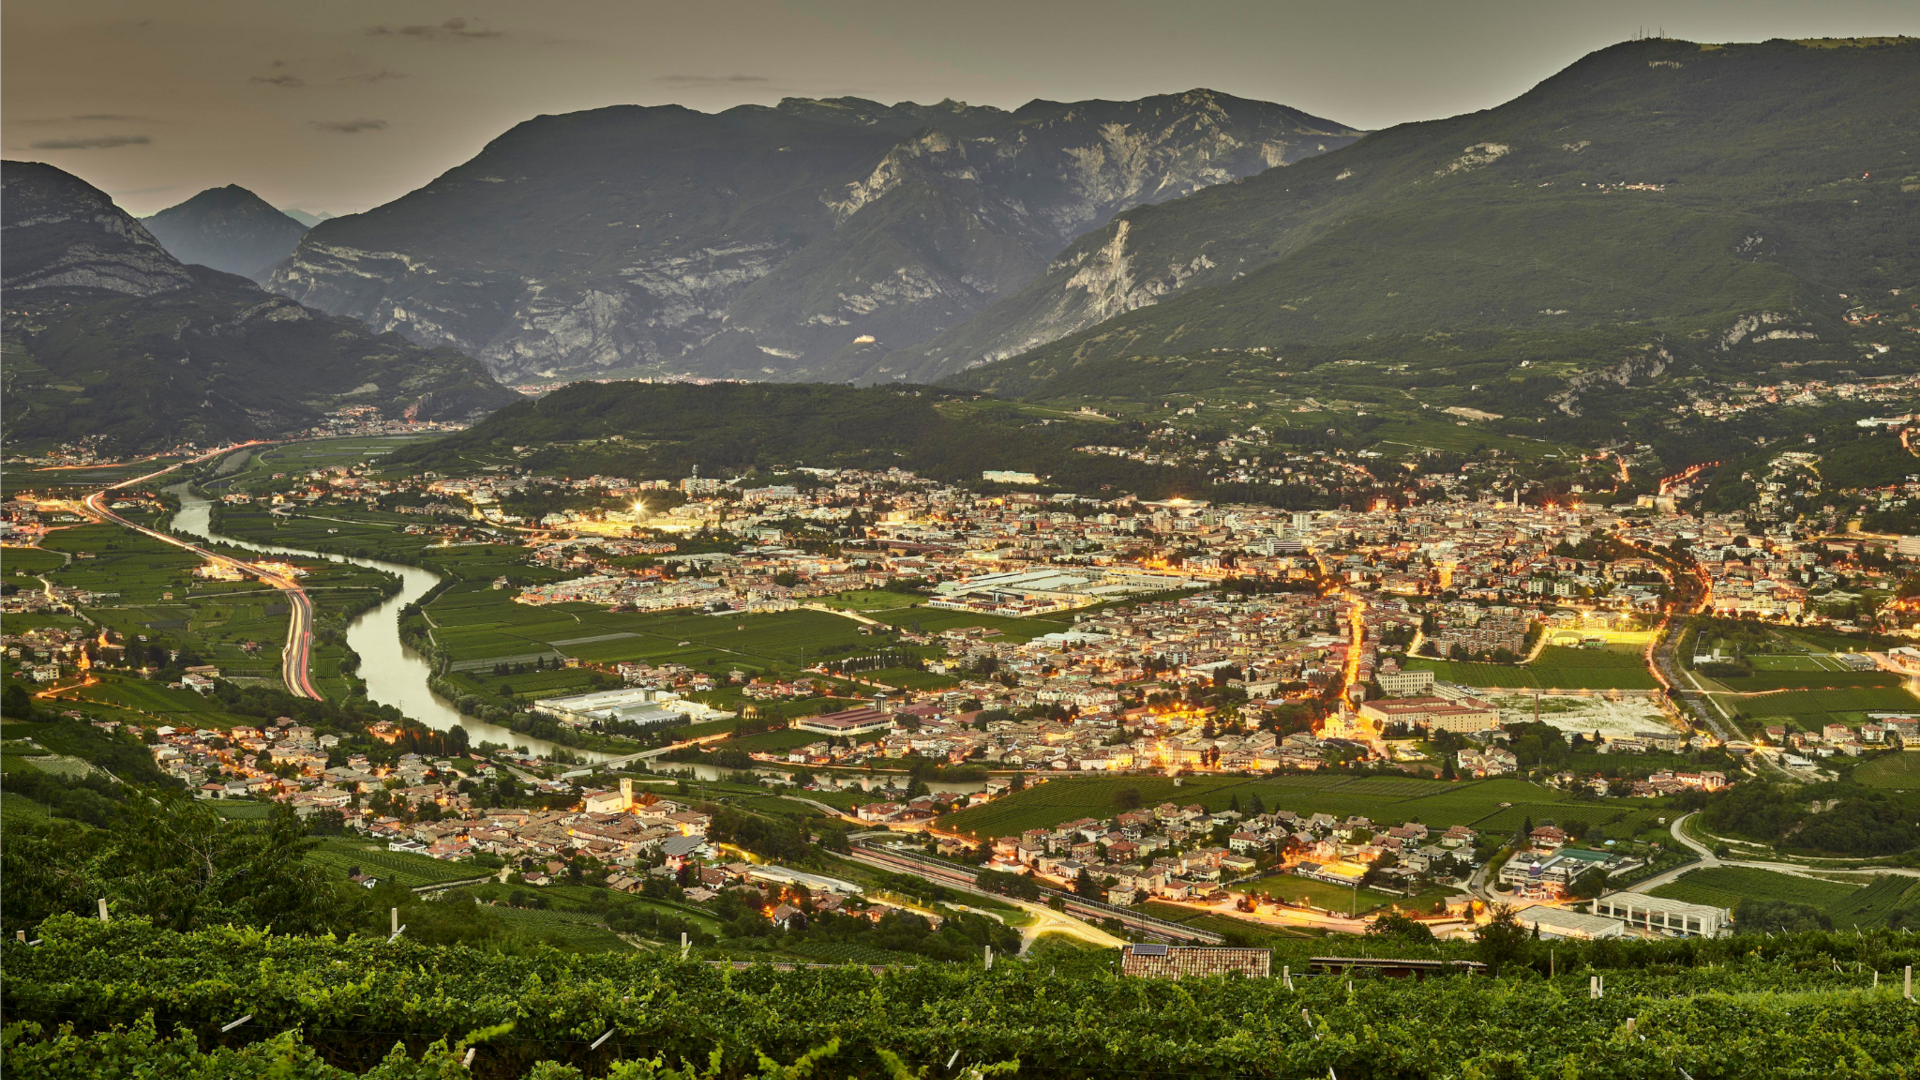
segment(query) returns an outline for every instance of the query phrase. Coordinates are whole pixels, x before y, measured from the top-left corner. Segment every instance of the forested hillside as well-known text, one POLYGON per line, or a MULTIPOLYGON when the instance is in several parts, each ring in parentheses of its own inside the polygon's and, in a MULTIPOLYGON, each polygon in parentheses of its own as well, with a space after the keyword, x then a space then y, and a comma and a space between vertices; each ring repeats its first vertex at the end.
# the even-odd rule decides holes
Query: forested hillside
MULTIPOLYGON (((1698 359, 1762 365, 1785 360, 1843 365, 1894 350, 1913 359, 1910 304, 1902 294, 1920 283, 1920 175, 1909 148, 1920 143, 1920 41, 1892 39, 1713 46, 1668 40, 1630 41, 1590 55, 1510 103, 1483 112, 1387 129, 1327 155, 1160 206, 1139 208, 1077 242, 1029 286, 910 356, 892 357, 896 373, 921 380, 966 369, 958 384, 1029 394, 1082 365, 1144 355, 1200 357, 1219 350, 1254 351, 1273 359, 1300 350, 1409 361, 1420 386, 1461 384, 1459 365, 1495 362, 1505 380, 1552 377, 1559 392, 1576 373, 1607 369, 1606 382, 1641 385, 1698 359)), ((1535 407, 1577 416, 1579 402, 1538 393, 1535 407)))

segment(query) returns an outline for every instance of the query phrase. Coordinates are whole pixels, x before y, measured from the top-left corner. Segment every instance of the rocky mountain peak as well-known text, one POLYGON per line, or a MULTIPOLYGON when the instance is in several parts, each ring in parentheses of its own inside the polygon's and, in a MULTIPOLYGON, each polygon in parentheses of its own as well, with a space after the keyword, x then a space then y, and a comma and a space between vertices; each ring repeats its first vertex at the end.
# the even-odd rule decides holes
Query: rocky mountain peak
POLYGON ((4 189, 4 288, 9 291, 54 288, 79 288, 142 296, 186 288, 193 278, 141 224, 117 206, 106 193, 56 167, 38 162, 8 161, 0 164, 0 184, 4 189))
POLYGON ((290 255, 308 227, 270 205, 252 191, 234 183, 220 188, 211 188, 142 220, 151 233, 179 260, 264 281, 274 264, 290 255))

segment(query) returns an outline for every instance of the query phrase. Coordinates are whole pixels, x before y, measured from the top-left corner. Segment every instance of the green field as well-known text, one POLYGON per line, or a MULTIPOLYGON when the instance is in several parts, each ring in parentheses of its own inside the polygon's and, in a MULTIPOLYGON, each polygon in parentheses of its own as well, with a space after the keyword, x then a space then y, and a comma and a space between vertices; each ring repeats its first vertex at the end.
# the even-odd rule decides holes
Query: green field
MULTIPOLYGON (((586 953, 631 951, 632 947, 604 925, 598 917, 587 914, 563 911, 523 909, 502 904, 493 906, 490 910, 499 915, 516 935, 536 938, 556 947, 586 953)), ((445 902, 461 902, 456 896, 445 902)))
MULTIPOLYGON (((769 753, 782 752, 821 741, 827 737, 818 733, 789 728, 783 728, 729 739, 719 745, 727 749, 736 749, 754 753, 769 753)), ((859 742, 876 742, 885 733, 873 732, 855 738, 859 742)))
POLYGON ((948 689, 958 686, 960 680, 954 677, 926 672, 911 668, 895 667, 859 673, 861 678, 903 689, 924 691, 948 689))
POLYGON ((1305 905, 1339 913, 1364 914, 1390 904, 1408 904, 1407 898, 1366 888, 1356 889, 1287 874, 1266 877, 1239 887, 1250 893, 1266 896, 1282 902, 1305 905))
MULTIPOLYGON (((1755 718, 1798 717, 1816 724, 1828 722, 1827 714, 1875 711, 1900 712, 1920 710, 1920 701, 1902 688, 1859 688, 1838 690, 1803 690, 1741 698, 1719 698, 1720 703, 1755 718)), ((1861 718, 1840 717, 1841 722, 1859 723, 1861 718)))
POLYGON ((1651 890, 1656 896, 1731 909, 1745 898, 1805 904, 1816 908, 1832 918, 1837 928, 1878 926, 1894 908, 1920 901, 1920 879, 1883 874, 1864 886, 1831 881, 1810 879, 1745 867, 1713 867, 1690 871, 1677 880, 1651 890))
POLYGON ((30 576, 61 567, 67 562, 59 552, 36 547, 0 546, 0 572, 10 576, 30 576))
POLYGON ((222 459, 208 471, 215 491, 257 490, 270 484, 272 472, 295 473, 330 465, 351 465, 374 461, 397 448, 419 440, 420 436, 368 436, 284 443, 251 452, 236 462, 234 454, 222 459))
POLYGON ((445 861, 405 852, 388 851, 383 844, 349 838, 335 838, 324 841, 308 857, 317 863, 337 869, 343 876, 349 867, 358 866, 362 871, 410 888, 483 876, 489 871, 462 863, 445 861))
POLYGON ((1863 763, 1853 771, 1851 778, 1857 783, 1872 787, 1881 787, 1899 790, 1920 790, 1920 753, 1896 752, 1881 755, 1863 763))
POLYGON ((1760 691, 1778 689, 1835 689, 1848 688, 1899 687, 1903 680, 1898 674, 1891 672, 1857 672, 1770 670, 1757 670, 1752 676, 1720 677, 1715 680, 1733 691, 1760 691))
POLYGON ((1628 648, 1584 649, 1548 645, 1533 663, 1518 666, 1434 660, 1416 657, 1407 661, 1410 668, 1433 670, 1439 680, 1470 686, 1528 689, 1655 689, 1658 684, 1646 667, 1641 651, 1628 648))
MULTIPOLYGON (((7 827, 44 824, 50 819, 46 809, 25 796, 10 792, 0 792, 0 827, 7 827)), ((16 760, 17 755, 5 755, 6 761, 16 760)))
POLYGON ((1552 789, 1515 779, 1450 782, 1402 777, 1355 777, 1327 774, 1262 778, 1193 777, 1176 787, 1171 779, 1153 776, 1056 780, 940 819, 943 828, 982 838, 1015 835, 1032 828, 1049 828, 1080 817, 1109 818, 1120 812, 1117 793, 1132 788, 1145 808, 1169 801, 1181 805, 1197 803, 1211 810, 1225 809, 1236 797, 1244 810, 1256 794, 1268 810, 1288 809, 1300 814, 1366 815, 1382 826, 1417 820, 1433 829, 1491 821, 1495 830, 1506 827, 1501 815, 1511 808, 1540 822, 1564 817, 1607 826, 1647 807, 1644 801, 1609 800, 1575 803, 1552 789))

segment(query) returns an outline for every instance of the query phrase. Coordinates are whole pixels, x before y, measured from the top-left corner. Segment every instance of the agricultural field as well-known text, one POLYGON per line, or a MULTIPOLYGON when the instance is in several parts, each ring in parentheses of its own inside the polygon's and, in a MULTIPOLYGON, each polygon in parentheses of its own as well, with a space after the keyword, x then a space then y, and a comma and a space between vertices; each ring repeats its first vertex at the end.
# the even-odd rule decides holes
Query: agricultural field
POLYGON ((0 571, 11 577, 28 577, 62 567, 67 561, 60 552, 38 547, 6 546, 0 548, 0 571))
POLYGON ((1644 801, 1573 802, 1552 789, 1515 779, 1450 782, 1402 777, 1359 777, 1319 774, 1262 778, 1192 777, 1175 787, 1175 780, 1153 776, 1056 780, 941 818, 941 828, 981 838, 1014 835, 1031 828, 1047 828, 1082 817, 1108 818, 1121 811, 1120 793, 1129 789, 1138 794, 1140 805, 1150 807, 1169 801, 1183 805, 1197 803, 1211 810, 1225 809, 1236 800, 1244 809, 1255 794, 1268 810, 1286 809, 1305 814, 1323 812, 1343 817, 1358 814, 1388 825, 1417 820, 1435 829, 1494 820, 1496 829, 1505 827, 1500 813, 1525 806, 1518 817, 1532 816, 1537 824, 1564 817, 1607 826, 1647 807, 1644 801))
POLYGON ((95 672, 94 682, 62 690, 58 698, 63 708, 79 704, 84 711, 101 713, 103 718, 132 719, 183 726, 219 728, 258 723, 259 717, 234 716, 220 709, 216 701, 189 690, 172 690, 161 684, 122 674, 95 672))
POLYGON ((308 857, 316 863, 335 868, 344 876, 349 868, 356 866, 362 871, 407 887, 414 887, 474 878, 490 872, 467 864, 440 860, 405 852, 387 851, 384 846, 350 838, 334 838, 323 841, 308 857))
MULTIPOLYGON (((45 808, 25 796, 12 792, 0 792, 0 829, 20 826, 45 824, 50 818, 45 808)), ((12 760, 16 755, 5 755, 5 759, 12 760)))
MULTIPOLYGON (((824 740, 827 736, 790 727, 731 738, 719 745, 726 749, 745 751, 749 753, 774 753, 783 752, 824 740)), ((881 731, 854 737, 859 742, 876 742, 884 735, 881 731)))
POLYGON ((192 570, 201 564, 200 558, 183 550, 114 525, 85 524, 49 533, 42 545, 48 552, 61 552, 74 556, 73 563, 48 575, 57 585, 106 594, 118 594, 118 604, 154 604, 162 602, 163 593, 184 594, 192 580, 192 570))
POLYGON ((1851 779, 1856 783, 1867 786, 1909 791, 1920 791, 1920 753, 1895 752, 1883 754, 1865 762, 1852 772, 1851 779))
POLYGON ((1748 697, 1719 697, 1718 701, 1727 707, 1754 718, 1794 717, 1806 725, 1816 726, 1830 722, 1857 724, 1864 721, 1864 713, 1871 711, 1904 712, 1920 709, 1920 701, 1902 688, 1870 688, 1835 690, 1798 690, 1748 697))
POLYGON ((207 470, 207 485, 216 491, 250 491, 266 486, 274 472, 299 473, 331 465, 355 465, 375 460, 402 446, 418 441, 419 436, 367 436, 284 443, 264 448, 238 452, 221 459, 207 470))
POLYGON ((1757 670, 1752 676, 1720 677, 1714 680, 1731 690, 1745 692, 1781 689, 1835 689, 1885 687, 1899 687, 1903 681, 1897 673, 1880 671, 1855 672, 1776 670, 1757 670))
POLYGON ((1418 657, 1406 661, 1409 668, 1433 670, 1438 680, 1469 686, 1550 690, 1654 689, 1658 686, 1638 649, 1627 647, 1587 649, 1547 645, 1532 663, 1518 666, 1434 660, 1418 657))
POLYGON ((895 627, 927 633, 938 633, 948 630, 964 628, 984 628, 1000 631, 1000 636, 996 640, 1023 643, 1046 634, 1070 630, 1072 614, 1084 614, 1086 609, 1078 612, 1033 617, 1013 618, 966 612, 921 607, 902 610, 875 612, 872 616, 895 627))
POLYGON ((246 507, 224 507, 219 510, 219 532, 248 542, 325 551, 336 551, 408 560, 421 559, 429 544, 425 537, 403 533, 403 526, 423 523, 419 516, 382 513, 360 509, 328 508, 323 515, 312 515, 300 509, 286 516, 271 514, 266 510, 246 507))
POLYGON ((1878 926, 1893 909, 1920 902, 1920 879, 1884 874, 1865 886, 1834 881, 1811 879, 1745 867, 1711 867, 1688 872, 1679 879, 1651 890, 1655 896, 1733 909, 1743 898, 1811 905, 1833 919, 1836 928, 1878 926))
MULTIPOLYGON (((586 953, 631 951, 633 947, 611 930, 598 918, 592 915, 550 909, 536 910, 497 905, 489 909, 499 915, 516 936, 536 939, 565 950, 586 953)), ((454 903, 461 902, 457 895, 442 902, 454 903)))

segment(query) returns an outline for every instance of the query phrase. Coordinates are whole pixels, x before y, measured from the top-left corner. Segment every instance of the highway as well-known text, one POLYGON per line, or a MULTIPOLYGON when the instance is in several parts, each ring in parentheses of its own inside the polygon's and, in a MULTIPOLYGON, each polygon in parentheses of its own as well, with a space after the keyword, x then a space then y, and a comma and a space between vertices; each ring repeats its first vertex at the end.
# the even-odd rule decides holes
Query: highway
POLYGON ((247 574, 279 590, 287 597, 290 615, 288 637, 282 652, 282 679, 289 691, 297 696, 318 700, 323 698, 311 682, 314 618, 313 604, 297 580, 267 570, 256 564, 236 559, 132 522, 113 512, 108 505, 110 492, 154 479, 187 464, 193 464, 244 448, 267 444, 262 440, 228 446, 138 477, 115 484, 87 496, 82 502, 86 512, 98 520, 113 523, 161 542, 187 550, 214 564, 247 574))

